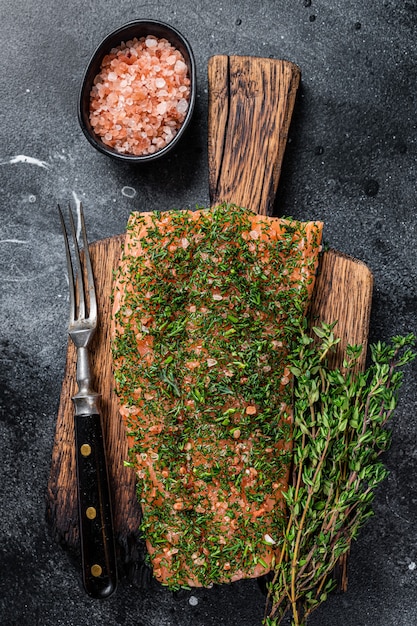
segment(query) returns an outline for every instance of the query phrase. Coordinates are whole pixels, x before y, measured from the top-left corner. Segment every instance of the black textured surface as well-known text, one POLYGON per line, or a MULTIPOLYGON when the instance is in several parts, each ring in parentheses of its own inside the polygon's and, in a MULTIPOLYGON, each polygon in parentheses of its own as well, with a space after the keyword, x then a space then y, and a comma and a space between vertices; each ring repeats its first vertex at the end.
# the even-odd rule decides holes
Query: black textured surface
MULTIPOLYGON (((185 208, 208 204, 206 137, 207 125, 207 59, 214 53, 245 54, 290 59, 302 68, 302 83, 291 130, 277 202, 277 212, 299 218, 320 218, 326 223, 325 238, 333 247, 367 262, 375 276, 375 289, 371 322, 371 341, 416 330, 416 163, 417 5, 413 1, 305 0, 244 0, 238 3, 189 0, 66 2, 16 0, 12 3, 1 0, 1 34, 0 210, 1 352, 0 481, 0 621, 2 625, 247 626, 258 626, 263 614, 263 597, 257 582, 245 582, 227 587, 173 594, 155 585, 141 592, 124 577, 115 595, 105 602, 90 600, 81 589, 79 565, 51 540, 45 520, 45 494, 66 346, 67 289, 62 238, 55 204, 82 199, 91 241, 123 232, 130 210, 185 208), (87 61, 100 40, 111 30, 135 18, 159 18, 178 28, 189 40, 195 52, 198 75, 198 103, 188 139, 163 161, 140 168, 119 164, 94 151, 83 136, 76 118, 78 89, 87 61), (23 162, 20 154, 38 160, 33 163, 23 162)), ((311 617, 311 626, 410 626, 417 622, 417 424, 416 363, 408 368, 393 429, 393 445, 385 460, 391 474, 376 496, 375 515, 352 548, 348 593, 334 595, 311 617)))

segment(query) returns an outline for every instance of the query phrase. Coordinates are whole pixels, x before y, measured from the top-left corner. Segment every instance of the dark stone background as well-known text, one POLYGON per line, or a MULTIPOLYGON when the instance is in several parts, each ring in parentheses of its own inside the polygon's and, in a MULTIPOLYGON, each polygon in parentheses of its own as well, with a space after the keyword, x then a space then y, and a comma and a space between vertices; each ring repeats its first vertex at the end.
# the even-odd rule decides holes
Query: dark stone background
MULTIPOLYGON (((264 599, 256 582, 245 582, 228 587, 173 594, 161 588, 140 591, 123 578, 116 595, 103 603, 88 599, 81 588, 78 565, 51 539, 45 520, 45 495, 66 346, 67 290, 62 240, 56 209, 57 202, 83 200, 91 241, 123 232, 130 211, 192 207, 208 204, 206 137, 207 123, 207 59, 216 53, 245 54, 289 59, 302 69, 302 84, 293 120, 276 207, 278 214, 323 219, 327 243, 366 262, 375 274, 375 288, 371 322, 371 341, 416 330, 416 108, 417 2, 390 0, 244 0, 239 2, 188 0, 66 2, 21 0, 0 1, 1 83, 0 164, 1 398, 0 435, 0 624, 12 625, 251 626, 260 625, 264 599), (195 50, 199 81, 197 109, 188 140, 163 161, 141 168, 116 163, 94 151, 81 133, 76 116, 77 95, 84 68, 96 45, 109 31, 135 18, 159 18, 182 30, 195 50), (46 167, 12 160, 21 154, 46 162, 46 167), (126 185, 136 191, 132 199, 121 192, 126 185), (189 604, 190 595, 198 599, 196 607, 189 604)), ((349 591, 343 595, 334 595, 313 615, 310 626, 410 626, 417 623, 417 423, 416 366, 408 366, 393 429, 393 447, 384 459, 391 473, 375 499, 375 515, 354 544, 349 565, 349 591)))

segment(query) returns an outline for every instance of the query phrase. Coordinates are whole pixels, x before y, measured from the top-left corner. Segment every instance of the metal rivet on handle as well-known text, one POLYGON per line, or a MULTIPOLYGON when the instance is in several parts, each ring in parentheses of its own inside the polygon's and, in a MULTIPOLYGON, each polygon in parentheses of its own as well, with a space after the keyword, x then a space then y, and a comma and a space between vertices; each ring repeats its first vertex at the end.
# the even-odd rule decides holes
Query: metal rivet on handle
POLYGON ((91 520, 96 518, 97 512, 95 508, 91 506, 86 509, 86 514, 87 518, 91 520))
POLYGON ((90 445, 86 443, 87 444, 83 444, 80 449, 82 456, 86 457, 90 455, 92 450, 90 445))
POLYGON ((95 577, 99 577, 102 573, 102 567, 98 564, 94 564, 91 568, 91 574, 95 577))

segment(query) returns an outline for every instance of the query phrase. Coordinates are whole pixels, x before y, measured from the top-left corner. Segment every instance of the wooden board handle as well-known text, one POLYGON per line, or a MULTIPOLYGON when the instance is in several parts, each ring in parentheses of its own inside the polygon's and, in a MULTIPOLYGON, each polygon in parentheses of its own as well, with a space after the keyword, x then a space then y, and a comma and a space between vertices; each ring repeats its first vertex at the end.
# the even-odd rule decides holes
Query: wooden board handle
POLYGON ((208 152, 210 201, 212 205, 224 202, 231 202, 265 215, 272 215, 292 113, 301 74, 300 69, 293 63, 283 60, 243 56, 232 56, 218 55, 210 58, 208 65, 209 101, 208 122, 208 152))

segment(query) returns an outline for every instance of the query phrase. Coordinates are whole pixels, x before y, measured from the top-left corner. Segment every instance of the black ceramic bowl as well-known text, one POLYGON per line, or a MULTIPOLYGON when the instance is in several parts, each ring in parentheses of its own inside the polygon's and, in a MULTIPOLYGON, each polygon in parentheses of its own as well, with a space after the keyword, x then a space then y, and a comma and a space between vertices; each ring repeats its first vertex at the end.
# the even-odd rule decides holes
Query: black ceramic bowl
POLYGON ((98 150, 107 155, 120 161, 135 163, 145 163, 160 158, 175 147, 182 138, 191 119, 194 109, 196 94, 196 75, 194 55, 188 42, 176 29, 159 21, 147 20, 137 20, 123 26, 106 36, 94 53, 86 69, 80 90, 78 106, 78 117, 81 128, 89 142, 98 150), (152 35, 158 38, 165 38, 177 49, 181 52, 188 67, 188 73, 190 80, 190 95, 187 113, 182 125, 169 143, 154 153, 139 156, 125 153, 121 153, 103 143, 98 135, 96 135, 90 123, 89 115, 90 93, 96 75, 100 72, 100 68, 103 57, 113 48, 136 37, 140 38, 148 35, 152 35))

